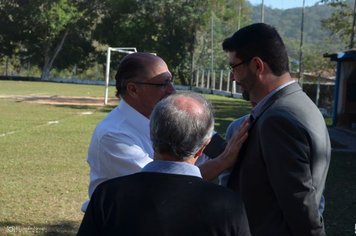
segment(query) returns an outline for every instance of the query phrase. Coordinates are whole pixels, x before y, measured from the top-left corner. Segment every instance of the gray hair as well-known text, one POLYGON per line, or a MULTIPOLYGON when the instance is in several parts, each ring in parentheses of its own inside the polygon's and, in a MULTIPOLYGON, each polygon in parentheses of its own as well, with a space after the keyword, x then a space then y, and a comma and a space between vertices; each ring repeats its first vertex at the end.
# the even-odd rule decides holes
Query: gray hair
POLYGON ((203 97, 196 93, 187 92, 181 93, 173 94, 160 101, 155 107, 150 118, 150 133, 154 151, 158 153, 168 153, 176 157, 181 160, 186 160, 190 158, 195 154, 208 142, 212 135, 214 127, 214 118, 210 103, 203 97))

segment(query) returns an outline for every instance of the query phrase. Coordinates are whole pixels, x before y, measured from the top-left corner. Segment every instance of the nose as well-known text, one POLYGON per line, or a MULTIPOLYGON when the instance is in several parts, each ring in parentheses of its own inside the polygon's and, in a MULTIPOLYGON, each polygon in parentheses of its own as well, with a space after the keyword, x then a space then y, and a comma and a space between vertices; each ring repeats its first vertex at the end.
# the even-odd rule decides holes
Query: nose
POLYGON ((176 92, 176 88, 175 90, 173 83, 171 83, 167 86, 166 91, 167 94, 172 94, 176 92))

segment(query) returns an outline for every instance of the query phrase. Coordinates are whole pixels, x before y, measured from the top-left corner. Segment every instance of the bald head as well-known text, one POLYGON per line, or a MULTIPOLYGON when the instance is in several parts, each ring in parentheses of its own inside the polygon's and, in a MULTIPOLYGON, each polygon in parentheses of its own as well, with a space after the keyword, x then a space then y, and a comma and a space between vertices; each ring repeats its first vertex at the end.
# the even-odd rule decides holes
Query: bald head
POLYGON ((178 160, 187 160, 196 154, 211 138, 214 126, 214 120, 210 103, 199 94, 189 92, 185 93, 174 94, 169 96, 158 103, 151 114, 150 121, 151 137, 155 153, 168 154, 173 156, 178 160))
POLYGON ((126 86, 128 81, 141 81, 154 76, 152 69, 160 65, 167 66, 163 59, 157 56, 150 53, 140 52, 129 54, 122 59, 120 63, 115 77, 117 93, 116 94, 117 97, 123 97, 126 93, 126 86))
POLYGON ((123 58, 119 66, 116 76, 116 84, 117 92, 116 96, 121 98, 135 110, 147 118, 149 117, 155 105, 164 98, 175 92, 172 75, 163 59, 152 54, 139 52, 137 53, 130 54, 123 58))
POLYGON ((197 99, 190 96, 185 96, 184 94, 180 94, 176 96, 176 97, 173 101, 173 105, 176 109, 186 113, 192 116, 193 117, 194 116, 198 117, 199 115, 203 115, 205 106, 204 108, 204 105, 203 107, 201 101, 195 100, 197 99))

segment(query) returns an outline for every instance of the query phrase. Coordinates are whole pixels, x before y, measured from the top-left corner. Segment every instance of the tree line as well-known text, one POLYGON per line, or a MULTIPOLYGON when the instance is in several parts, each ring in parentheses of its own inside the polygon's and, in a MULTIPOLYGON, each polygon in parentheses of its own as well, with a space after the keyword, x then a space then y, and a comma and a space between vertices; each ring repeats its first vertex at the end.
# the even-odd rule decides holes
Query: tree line
MULTIPOLYGON (((240 27, 252 23, 252 7, 246 0, 85 0, 0 0, 0 59, 2 63, 8 62, 21 65, 27 64, 33 67, 38 67, 41 74, 41 79, 49 79, 52 69, 61 70, 75 68, 80 71, 84 71, 98 64, 100 72, 103 76, 106 60, 106 47, 135 47, 140 51, 153 52, 165 59, 170 68, 181 84, 188 84, 192 71, 196 69, 227 69, 225 54, 221 49, 221 43, 224 38, 230 35, 240 27)), ((334 15, 322 24, 332 32, 337 32, 338 38, 345 39, 350 26, 346 23, 336 25, 334 15)), ((343 12, 349 23, 352 6, 341 1, 333 0, 322 1, 329 4, 343 12)), ((112 65, 116 65, 123 55, 114 56, 112 65)))

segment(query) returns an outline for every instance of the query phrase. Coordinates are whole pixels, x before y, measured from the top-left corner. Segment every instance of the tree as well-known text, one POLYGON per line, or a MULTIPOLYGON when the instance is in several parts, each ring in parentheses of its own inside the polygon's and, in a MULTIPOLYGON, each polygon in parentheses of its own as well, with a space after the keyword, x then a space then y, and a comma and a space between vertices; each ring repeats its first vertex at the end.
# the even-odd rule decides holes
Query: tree
POLYGON ((16 3, 13 1, 0 0, 0 26, 1 24, 0 31, 0 59, 5 58, 6 64, 6 76, 8 70, 9 64, 9 60, 16 51, 18 51, 19 46, 19 42, 21 39, 19 26, 15 20, 17 16, 18 12, 16 11, 17 7, 16 3))
MULTIPOLYGON (((140 51, 153 52, 160 56, 166 61, 176 78, 178 77, 182 84, 187 84, 190 76, 191 60, 195 45, 195 37, 196 33, 204 23, 202 16, 206 11, 206 5, 204 0, 112 0, 107 2, 107 10, 95 30, 94 37, 98 42, 115 47, 136 47, 140 51)), ((113 63, 117 62, 114 58, 113 63)))
POLYGON ((16 22, 15 19, 17 15, 16 8, 16 4, 14 1, 10 1, 0 0, 0 26, 1 24, 0 31, 0 56, 10 56, 14 53, 18 43, 20 40, 19 30, 19 26, 16 22))
POLYGON ((67 53, 57 65, 59 67, 75 64, 84 59, 84 55, 89 53, 94 50, 91 44, 90 32, 92 31, 92 26, 100 13, 94 7, 98 6, 101 1, 95 0, 88 1, 76 0, 2 0, 0 3, 0 13, 2 26, 0 32, 1 54, 6 55, 17 54, 23 62, 29 62, 42 68, 41 79, 47 79, 56 59, 63 48, 65 48, 67 53), (72 40, 67 47, 63 47, 67 38, 72 40), (80 50, 76 50, 71 45, 75 45, 80 50))
POLYGON ((100 19, 106 9, 105 2, 100 0, 95 0, 85 1, 77 0, 71 2, 75 4, 76 9, 80 12, 80 17, 74 22, 67 26, 68 30, 68 34, 66 38, 66 42, 63 46, 60 53, 57 57, 53 67, 59 69, 67 69, 73 66, 84 70, 92 66, 96 61, 96 42, 92 38, 92 33, 94 30, 97 23, 100 19))
POLYGON ((327 4, 335 8, 335 10, 331 17, 322 21, 322 26, 329 30, 341 40, 345 48, 349 45, 352 33, 354 10, 353 5, 354 7, 354 0, 345 1, 339 0, 322 0, 322 2, 327 4))
POLYGON ((81 14, 75 6, 67 0, 44 1, 40 0, 33 0, 35 1, 22 2, 19 6, 19 11, 22 13, 23 17, 18 19, 23 28, 23 34, 22 43, 26 50, 22 52, 22 57, 32 61, 43 68, 42 69, 41 79, 47 79, 54 62, 60 51, 61 50, 70 30, 70 25, 75 23, 80 18, 81 14))
POLYGON ((197 34, 194 58, 195 69, 212 69, 214 70, 227 68, 227 60, 226 55, 222 49, 222 43, 224 39, 232 35, 235 31, 251 22, 249 15, 251 12, 245 0, 211 0, 207 1, 208 10, 204 17, 203 15, 205 24, 197 34))

